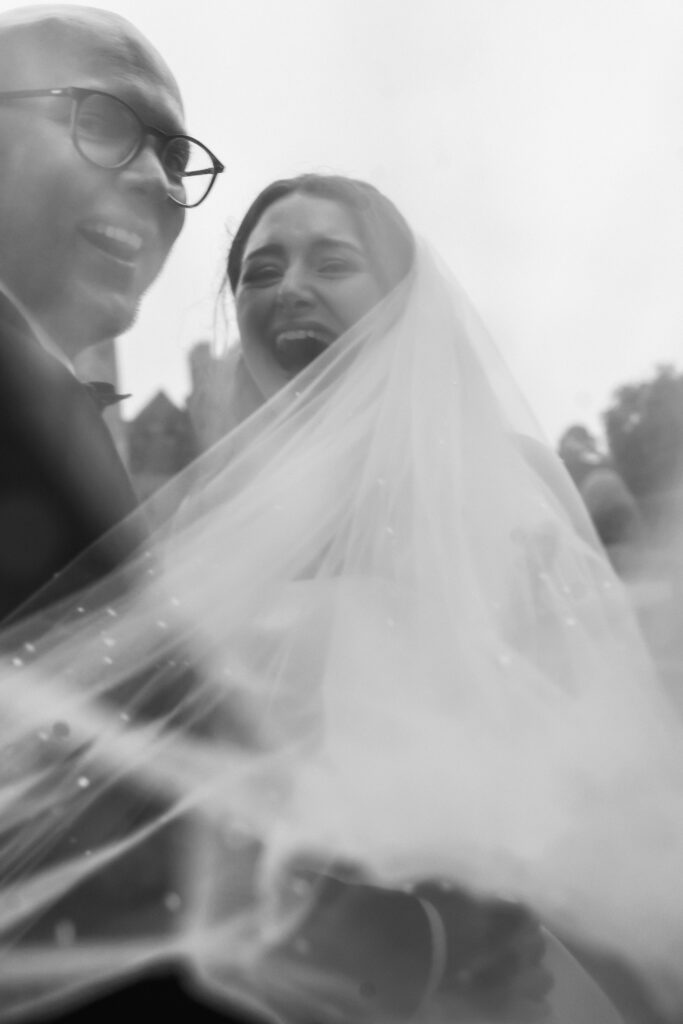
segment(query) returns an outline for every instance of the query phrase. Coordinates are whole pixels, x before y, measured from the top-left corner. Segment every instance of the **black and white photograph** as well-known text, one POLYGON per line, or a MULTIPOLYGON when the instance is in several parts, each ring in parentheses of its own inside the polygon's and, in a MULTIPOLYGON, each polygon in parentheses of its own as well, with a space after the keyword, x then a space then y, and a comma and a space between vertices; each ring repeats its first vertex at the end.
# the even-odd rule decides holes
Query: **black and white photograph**
POLYGON ((679 0, 320 0, 115 0, 51 4, 0 0, 0 1021, 4 1024, 98 1024, 133 1021, 227 1024, 683 1024, 683 6, 679 0))

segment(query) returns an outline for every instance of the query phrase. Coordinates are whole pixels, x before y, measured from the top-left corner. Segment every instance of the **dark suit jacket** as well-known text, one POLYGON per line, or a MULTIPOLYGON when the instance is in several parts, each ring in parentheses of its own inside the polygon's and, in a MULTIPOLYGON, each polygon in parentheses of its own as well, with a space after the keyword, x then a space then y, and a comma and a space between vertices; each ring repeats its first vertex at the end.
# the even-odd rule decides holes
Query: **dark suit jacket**
POLYGON ((143 539, 138 526, 118 530, 105 538, 111 529, 137 507, 133 490, 93 395, 55 358, 42 349, 21 313, 0 293, 0 619, 18 616, 18 610, 30 597, 32 609, 101 577, 125 559, 143 539), (63 570, 86 549, 90 550, 73 571, 63 570), (38 594, 49 583, 49 590, 38 594))
MULTIPOLYGON (((57 359, 44 350, 19 310, 0 292, 0 619, 3 625, 20 621, 30 614, 104 576, 125 561, 145 540, 142 518, 120 525, 138 505, 131 484, 102 416, 100 405, 92 393, 57 359)), ((114 1014, 117 1019, 181 1019, 189 1024, 231 1020, 229 1013, 216 1013, 194 1001, 185 991, 177 971, 162 969, 71 1011, 35 1016, 64 1024, 69 1021, 93 1024, 114 1014)))

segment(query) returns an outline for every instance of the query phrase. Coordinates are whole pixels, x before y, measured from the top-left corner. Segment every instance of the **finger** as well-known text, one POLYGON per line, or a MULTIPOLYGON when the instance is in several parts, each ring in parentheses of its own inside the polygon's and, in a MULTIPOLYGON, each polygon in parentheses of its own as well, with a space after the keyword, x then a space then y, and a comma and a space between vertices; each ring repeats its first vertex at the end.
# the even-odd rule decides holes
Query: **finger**
POLYGON ((554 985, 552 974, 543 966, 524 968, 512 962, 505 966, 498 964, 473 972, 470 984, 471 992, 501 1000, 524 997, 534 1000, 538 1000, 546 996, 554 985))

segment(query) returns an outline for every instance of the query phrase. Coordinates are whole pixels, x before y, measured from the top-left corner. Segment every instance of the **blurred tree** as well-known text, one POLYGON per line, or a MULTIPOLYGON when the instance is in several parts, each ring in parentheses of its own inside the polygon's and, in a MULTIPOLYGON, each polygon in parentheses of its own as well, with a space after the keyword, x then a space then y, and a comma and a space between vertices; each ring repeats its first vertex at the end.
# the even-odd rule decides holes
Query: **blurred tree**
MULTIPOLYGON (((661 678, 670 694, 683 706, 683 500, 683 373, 670 365, 660 365, 651 379, 625 385, 618 389, 603 416, 610 460, 628 489, 620 502, 615 500, 606 521, 604 515, 609 489, 604 481, 588 477, 582 491, 601 535, 609 536, 628 518, 627 493, 632 495, 638 505, 622 540, 608 549, 614 565, 627 584, 629 593, 661 678)), ((612 486, 612 499, 619 497, 612 486)))
POLYGON ((677 373, 673 366, 663 365, 658 367, 653 379, 623 386, 616 391, 612 405, 603 413, 609 450, 615 467, 648 519, 656 520, 661 510, 668 505, 683 485, 683 373, 677 373))

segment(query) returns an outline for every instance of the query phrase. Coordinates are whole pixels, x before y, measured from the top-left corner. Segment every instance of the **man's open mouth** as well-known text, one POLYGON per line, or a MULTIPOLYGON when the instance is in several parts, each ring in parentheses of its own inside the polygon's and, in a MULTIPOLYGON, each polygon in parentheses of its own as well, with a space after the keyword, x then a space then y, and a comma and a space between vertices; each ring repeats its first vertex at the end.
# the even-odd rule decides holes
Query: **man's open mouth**
POLYGON ((80 231, 89 243, 108 255, 125 263, 133 263, 141 252, 143 245, 143 238, 135 232, 103 222, 92 222, 81 227, 80 231))

